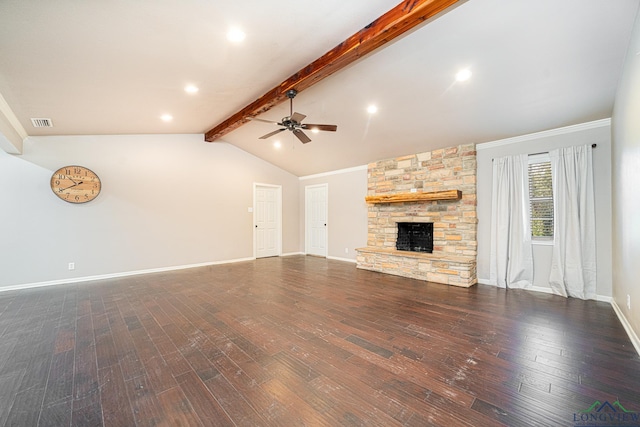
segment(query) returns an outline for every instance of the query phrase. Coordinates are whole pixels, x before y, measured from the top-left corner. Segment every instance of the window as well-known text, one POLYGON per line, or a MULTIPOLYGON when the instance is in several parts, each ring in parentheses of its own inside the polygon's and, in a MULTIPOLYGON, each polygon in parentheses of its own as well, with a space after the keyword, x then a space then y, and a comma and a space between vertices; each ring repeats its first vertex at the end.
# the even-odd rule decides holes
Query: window
POLYGON ((529 156, 528 174, 529 178, 530 217, 531 225, 531 235, 533 240, 549 240, 553 239, 553 199, 552 185, 551 164, 548 154, 529 156))

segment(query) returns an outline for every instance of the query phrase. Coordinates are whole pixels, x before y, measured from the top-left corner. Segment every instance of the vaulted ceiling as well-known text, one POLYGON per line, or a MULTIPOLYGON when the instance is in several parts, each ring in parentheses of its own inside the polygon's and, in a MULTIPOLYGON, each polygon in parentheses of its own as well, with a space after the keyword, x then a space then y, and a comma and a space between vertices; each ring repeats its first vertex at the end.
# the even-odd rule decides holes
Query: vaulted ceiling
MULTIPOLYGON (((436 149, 463 143, 479 143, 604 118, 611 116, 616 88, 640 0, 461 0, 450 9, 300 93, 294 98, 294 110, 306 115, 306 122, 337 124, 337 132, 308 133, 313 141, 304 145, 288 131, 262 141, 258 137, 279 128, 260 121, 249 122, 219 138, 220 142, 232 144, 299 176, 362 165, 380 159, 436 149), (468 82, 455 81, 455 74, 466 67, 472 74, 468 82), (376 103, 379 112, 370 115, 365 108, 376 103)), ((47 1, 4 0, 0 2, 0 95, 0 130, 7 141, 12 130, 21 135, 133 134, 206 133, 398 4, 398 0, 337 1, 303 1, 283 0, 230 2, 194 0, 132 1, 65 0, 47 1), (247 37, 240 43, 230 43, 225 36, 231 26, 242 27, 247 37), (51 118, 54 128, 33 128, 30 118, 51 118), (183 90, 189 84, 199 87, 192 95, 183 90), (169 123, 159 119, 164 113, 174 116, 169 123)), ((283 103, 260 115, 261 119, 277 121, 289 114, 289 103, 283 103)))

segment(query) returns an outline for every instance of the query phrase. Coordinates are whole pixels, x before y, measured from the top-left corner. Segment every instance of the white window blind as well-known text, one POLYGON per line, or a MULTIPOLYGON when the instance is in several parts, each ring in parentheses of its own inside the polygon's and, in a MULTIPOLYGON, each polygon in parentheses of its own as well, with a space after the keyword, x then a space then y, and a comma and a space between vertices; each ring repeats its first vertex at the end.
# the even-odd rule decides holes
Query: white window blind
POLYGON ((528 164, 530 206, 531 236, 535 240, 548 240, 553 238, 553 200, 552 185, 551 164, 548 155, 543 156, 531 156, 528 164))

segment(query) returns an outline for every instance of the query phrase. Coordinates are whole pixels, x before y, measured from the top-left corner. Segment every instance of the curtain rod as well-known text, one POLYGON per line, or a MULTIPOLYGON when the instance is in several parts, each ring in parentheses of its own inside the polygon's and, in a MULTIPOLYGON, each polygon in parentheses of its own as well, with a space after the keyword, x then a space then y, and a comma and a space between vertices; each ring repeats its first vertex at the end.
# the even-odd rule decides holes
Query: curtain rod
MULTIPOLYGON (((537 155, 546 154, 550 153, 547 151, 546 152, 542 152, 536 153, 528 154, 528 156, 532 156, 537 155)), ((596 142, 595 144, 594 142, 591 146, 592 148, 596 148, 597 146, 596 142)))
MULTIPOLYGON (((545 152, 541 152, 528 154, 528 156, 532 156, 544 154, 548 154, 550 152, 546 151, 545 152)), ((592 149, 597 147, 597 145, 598 144, 594 143, 591 145, 592 149)), ((495 158, 490 159, 493 161, 494 159, 495 158)))

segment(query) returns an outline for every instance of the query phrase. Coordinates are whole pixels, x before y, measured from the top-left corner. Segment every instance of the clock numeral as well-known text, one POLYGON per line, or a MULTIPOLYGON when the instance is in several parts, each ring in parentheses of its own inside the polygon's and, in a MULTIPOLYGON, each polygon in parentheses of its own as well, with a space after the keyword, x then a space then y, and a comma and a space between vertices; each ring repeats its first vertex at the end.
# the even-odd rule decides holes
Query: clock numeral
POLYGON ((78 168, 74 168, 74 174, 80 174, 82 171, 82 169, 78 168))
POLYGON ((55 183, 56 185, 60 185, 60 181, 58 180, 56 180, 55 183))
POLYGON ((58 174, 58 179, 64 179, 65 177, 66 176, 62 174, 58 174))

